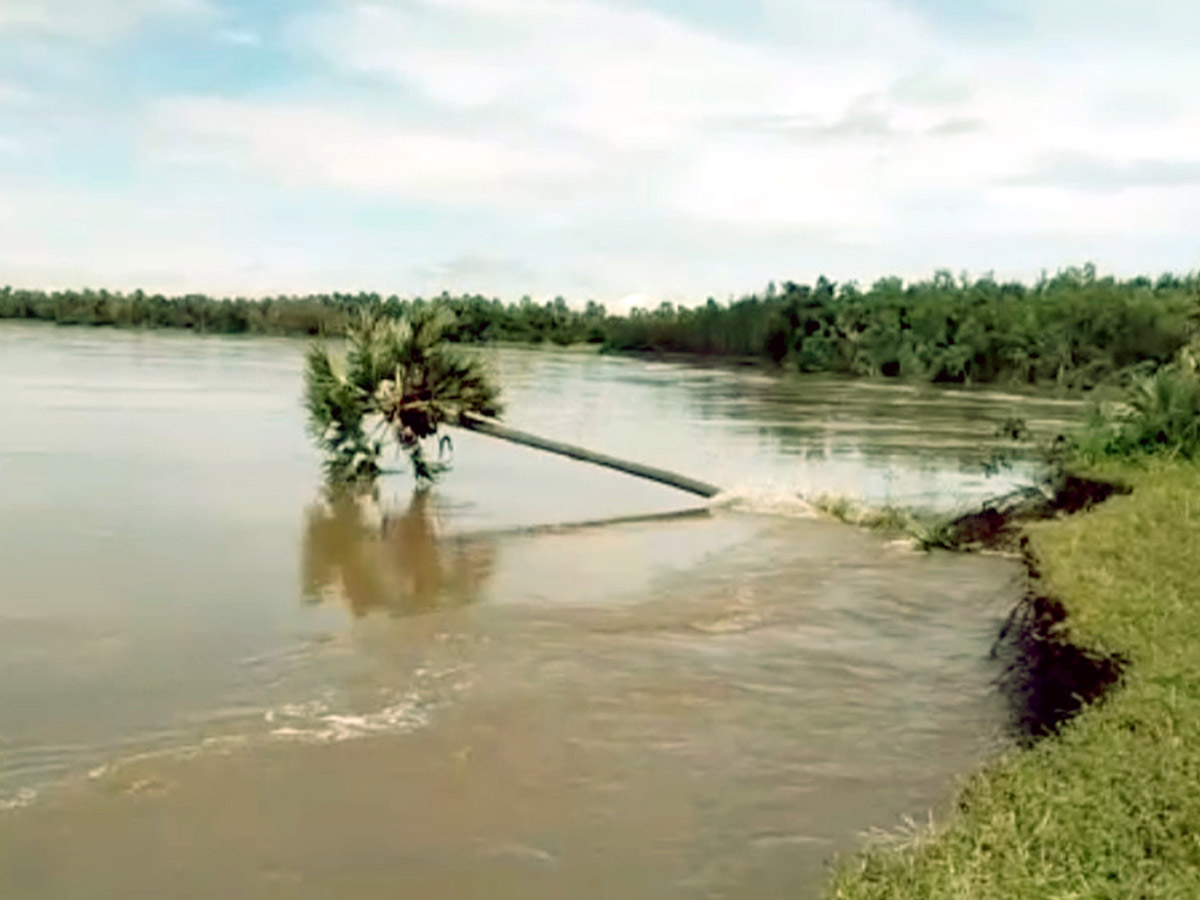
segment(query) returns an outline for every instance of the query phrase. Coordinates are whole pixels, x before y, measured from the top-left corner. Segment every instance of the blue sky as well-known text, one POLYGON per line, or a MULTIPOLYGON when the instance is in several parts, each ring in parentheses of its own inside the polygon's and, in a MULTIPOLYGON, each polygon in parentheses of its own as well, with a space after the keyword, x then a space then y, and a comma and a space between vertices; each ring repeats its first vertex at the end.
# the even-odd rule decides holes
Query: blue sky
POLYGON ((795 0, 252 0, 4 0, 0 5, 0 282, 43 287, 78 285, 245 294, 364 289, 405 294, 468 290, 514 298, 525 293, 620 303, 724 297, 782 279, 924 277, 939 267, 1023 278, 1087 260, 1122 274, 1197 269, 1200 251, 1200 61, 1191 42, 1200 29, 1200 5, 1188 0, 795 0))

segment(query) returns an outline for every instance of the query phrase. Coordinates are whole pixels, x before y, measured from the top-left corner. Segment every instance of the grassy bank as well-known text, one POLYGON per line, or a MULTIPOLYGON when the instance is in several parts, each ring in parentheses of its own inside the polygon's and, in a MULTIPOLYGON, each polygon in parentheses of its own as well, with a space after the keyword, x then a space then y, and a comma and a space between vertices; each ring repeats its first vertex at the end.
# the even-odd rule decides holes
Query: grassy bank
POLYGON ((1200 466, 1188 461, 1108 464, 1098 474, 1130 483, 1134 492, 1073 518, 1029 526, 1030 541, 1043 576, 1041 589, 1063 602, 1070 641, 1125 659, 1124 683, 1064 726, 1058 735, 1007 754, 967 782, 954 810, 934 831, 868 850, 840 865, 827 896, 847 900, 1087 898, 1194 898, 1200 895, 1200 466))

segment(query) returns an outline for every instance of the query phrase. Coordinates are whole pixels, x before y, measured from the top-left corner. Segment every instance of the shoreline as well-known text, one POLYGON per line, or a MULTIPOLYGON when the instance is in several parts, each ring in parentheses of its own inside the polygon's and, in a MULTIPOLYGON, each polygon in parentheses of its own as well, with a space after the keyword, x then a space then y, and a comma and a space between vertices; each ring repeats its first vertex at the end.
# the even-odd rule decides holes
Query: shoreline
POLYGON ((1000 684, 1013 705, 1014 723, 1026 738, 964 781, 949 811, 929 828, 869 846, 837 862, 826 895, 837 900, 913 900, 917 898, 1156 897, 1192 897, 1200 873, 1200 660, 1195 660, 1193 638, 1200 633, 1200 605, 1194 602, 1200 557, 1200 467, 1184 462, 1122 463, 1091 473, 1104 483, 1125 483, 1131 491, 1057 520, 1021 523, 1019 542, 1029 575, 1028 586, 994 650, 1009 662, 1000 684))

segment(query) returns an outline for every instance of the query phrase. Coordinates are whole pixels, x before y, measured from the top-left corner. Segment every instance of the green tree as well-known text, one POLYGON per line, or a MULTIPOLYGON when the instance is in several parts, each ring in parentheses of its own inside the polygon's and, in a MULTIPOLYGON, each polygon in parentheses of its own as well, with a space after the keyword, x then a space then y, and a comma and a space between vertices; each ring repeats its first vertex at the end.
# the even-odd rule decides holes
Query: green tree
POLYGON ((434 480, 444 467, 427 459, 422 442, 437 435, 442 424, 456 424, 469 413, 491 416, 500 414, 499 390, 481 360, 447 341, 455 317, 445 305, 415 305, 403 319, 387 320, 374 311, 364 312, 348 332, 349 349, 344 362, 335 359, 324 344, 313 344, 307 356, 305 401, 311 433, 324 453, 326 476, 334 483, 370 482, 381 473, 380 458, 388 437, 408 455, 414 475, 421 483, 434 480))

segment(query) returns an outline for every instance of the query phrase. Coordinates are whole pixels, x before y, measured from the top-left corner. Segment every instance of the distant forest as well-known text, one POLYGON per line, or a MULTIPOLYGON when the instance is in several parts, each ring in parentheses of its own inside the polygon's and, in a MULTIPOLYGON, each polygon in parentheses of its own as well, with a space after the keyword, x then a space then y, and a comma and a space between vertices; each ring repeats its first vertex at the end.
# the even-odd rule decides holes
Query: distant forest
POLYGON ((813 286, 787 282, 730 302, 687 307, 670 304, 617 316, 593 301, 580 310, 564 301, 507 303, 477 295, 409 299, 365 293, 255 299, 219 299, 198 295, 171 297, 136 292, 125 294, 96 290, 48 292, 0 288, 0 318, 42 320, 68 325, 190 329, 215 334, 339 335, 363 309, 374 308, 399 317, 415 304, 443 304, 457 315, 450 339, 465 343, 594 344, 611 351, 665 353, 760 359, 796 371, 962 383, 1005 382, 1087 388, 1166 363, 1200 335, 1200 274, 1122 280, 1100 276, 1090 265, 1066 270, 1031 285, 938 273, 930 280, 906 284, 899 278, 883 278, 866 289, 821 278, 813 286))

